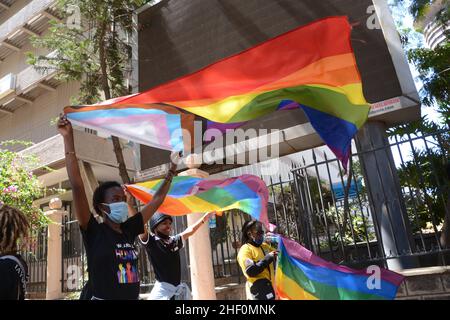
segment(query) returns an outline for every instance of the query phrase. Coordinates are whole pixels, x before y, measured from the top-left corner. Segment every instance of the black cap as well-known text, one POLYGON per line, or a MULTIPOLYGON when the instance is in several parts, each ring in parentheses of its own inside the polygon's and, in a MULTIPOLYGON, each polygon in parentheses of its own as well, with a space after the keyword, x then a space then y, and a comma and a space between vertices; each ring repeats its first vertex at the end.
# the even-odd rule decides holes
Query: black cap
POLYGON ((171 219, 169 220, 173 222, 173 220, 172 216, 168 215, 158 212, 157 212, 151 217, 150 222, 150 229, 154 234, 154 229, 162 222, 167 219, 171 219))

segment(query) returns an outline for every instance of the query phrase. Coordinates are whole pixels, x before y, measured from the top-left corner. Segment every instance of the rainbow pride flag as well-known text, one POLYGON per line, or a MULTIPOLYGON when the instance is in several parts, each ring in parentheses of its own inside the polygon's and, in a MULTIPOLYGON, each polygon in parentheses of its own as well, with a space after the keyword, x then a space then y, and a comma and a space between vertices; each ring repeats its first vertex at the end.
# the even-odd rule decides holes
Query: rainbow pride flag
POLYGON ((348 160, 352 137, 368 118, 369 106, 364 97, 361 80, 350 41, 351 27, 346 17, 329 17, 295 29, 242 52, 212 64, 196 72, 138 94, 124 98, 118 103, 163 103, 177 107, 220 124, 234 124, 252 120, 276 111, 302 107, 316 131, 346 167, 348 160))
POLYGON ((195 116, 181 111, 179 109, 161 104, 157 105, 137 104, 124 104, 116 103, 122 98, 116 98, 95 105, 77 106, 70 106, 65 108, 64 112, 73 124, 92 129, 101 131, 129 140, 142 144, 162 149, 174 151, 190 151, 193 139, 194 123, 195 116))
POLYGON ((366 269, 362 270, 355 270, 344 266, 340 266, 324 260, 316 256, 311 252, 294 241, 280 237, 275 280, 275 288, 280 299, 297 300, 385 300, 394 299, 397 293, 398 288, 404 279, 403 275, 381 268, 379 274, 380 278, 378 284, 375 279, 369 278, 375 273, 366 269))
MULTIPOLYGON (((177 216, 201 212, 220 212, 233 209, 239 209, 268 226, 267 204, 269 195, 267 187, 262 179, 253 175, 241 175, 243 176, 219 180, 210 180, 188 176, 178 176, 174 177, 168 193, 163 203, 158 209, 158 211, 173 216, 177 216)), ((128 185, 126 186, 129 192, 136 198, 144 203, 148 203, 159 188, 163 181, 160 179, 151 181, 128 185)))

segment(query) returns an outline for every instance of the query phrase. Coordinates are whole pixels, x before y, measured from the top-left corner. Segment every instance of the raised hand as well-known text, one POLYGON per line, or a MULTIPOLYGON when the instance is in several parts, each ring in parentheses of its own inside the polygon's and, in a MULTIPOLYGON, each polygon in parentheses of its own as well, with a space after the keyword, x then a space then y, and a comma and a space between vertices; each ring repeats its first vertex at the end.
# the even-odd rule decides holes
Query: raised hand
POLYGON ((126 203, 132 206, 134 205, 134 199, 130 192, 128 190, 125 185, 123 186, 122 186, 124 193, 126 197, 126 203))
POLYGON ((170 156, 171 164, 171 166, 169 170, 173 172, 171 173, 175 173, 178 165, 181 163, 182 153, 182 151, 174 151, 176 152, 172 152, 170 156))
POLYGON ((59 119, 57 123, 57 128, 59 133, 64 137, 69 137, 73 136, 73 130, 71 122, 67 119, 66 115, 62 114, 60 114, 59 119))

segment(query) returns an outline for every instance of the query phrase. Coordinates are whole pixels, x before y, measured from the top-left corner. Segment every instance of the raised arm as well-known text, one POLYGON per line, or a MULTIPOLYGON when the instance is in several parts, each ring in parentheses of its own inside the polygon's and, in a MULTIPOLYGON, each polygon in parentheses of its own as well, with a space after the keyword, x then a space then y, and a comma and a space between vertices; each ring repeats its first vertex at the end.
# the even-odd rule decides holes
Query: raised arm
POLYGON ((75 214, 82 229, 86 229, 91 215, 83 183, 81 176, 77 157, 76 157, 74 144, 73 129, 71 123, 64 115, 61 115, 57 125, 59 133, 63 136, 64 142, 66 167, 72 190, 75 214))
POLYGON ((179 161, 180 155, 177 151, 176 153, 172 153, 171 158, 171 166, 165 178, 164 179, 162 184, 158 190, 154 195, 151 201, 147 204, 144 207, 141 211, 143 219, 144 224, 146 224, 161 205, 163 202, 170 188, 171 183, 173 178, 176 172, 177 165, 179 161))
MULTIPOLYGON (((137 212, 134 206, 135 203, 134 202, 133 197, 130 193, 126 188, 124 188, 124 192, 126 196, 128 208, 128 212, 130 216, 133 216, 137 214, 137 212)), ((142 242, 146 243, 148 239, 148 230, 147 225, 148 224, 144 223, 144 233, 139 235, 139 239, 140 238, 142 242)))
POLYGON ((193 225, 184 230, 181 234, 183 241, 184 241, 194 234, 204 223, 208 221, 211 215, 215 213, 207 213, 193 225))

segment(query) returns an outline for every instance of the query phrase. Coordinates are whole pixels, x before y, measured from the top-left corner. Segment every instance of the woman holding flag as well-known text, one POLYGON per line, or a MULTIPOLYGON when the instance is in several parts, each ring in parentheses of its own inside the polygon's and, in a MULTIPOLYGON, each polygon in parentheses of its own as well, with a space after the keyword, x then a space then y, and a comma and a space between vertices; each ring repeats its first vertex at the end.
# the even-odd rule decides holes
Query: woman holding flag
POLYGON ((242 228, 242 246, 239 251, 237 259, 243 273, 247 280, 246 285, 246 291, 247 299, 252 300, 275 300, 274 281, 274 268, 277 251, 265 242, 265 234, 262 223, 256 220, 251 220, 245 222, 242 228))
POLYGON ((134 244, 136 237, 144 232, 144 226, 150 219, 164 200, 168 191, 177 166, 179 155, 174 153, 171 157, 172 165, 163 182, 149 203, 138 213, 129 218, 129 206, 127 202, 127 193, 119 183, 112 181, 103 183, 94 191, 93 200, 93 207, 97 214, 102 218, 103 222, 99 223, 91 212, 89 206, 80 172, 79 163, 75 152, 73 131, 72 126, 65 116, 61 115, 57 125, 59 133, 64 137, 66 167, 72 189, 74 209, 81 231, 86 250, 88 267, 89 280, 84 292, 88 291, 87 298, 92 299, 115 299, 122 300, 139 298, 140 284, 138 269, 138 254, 134 244))

